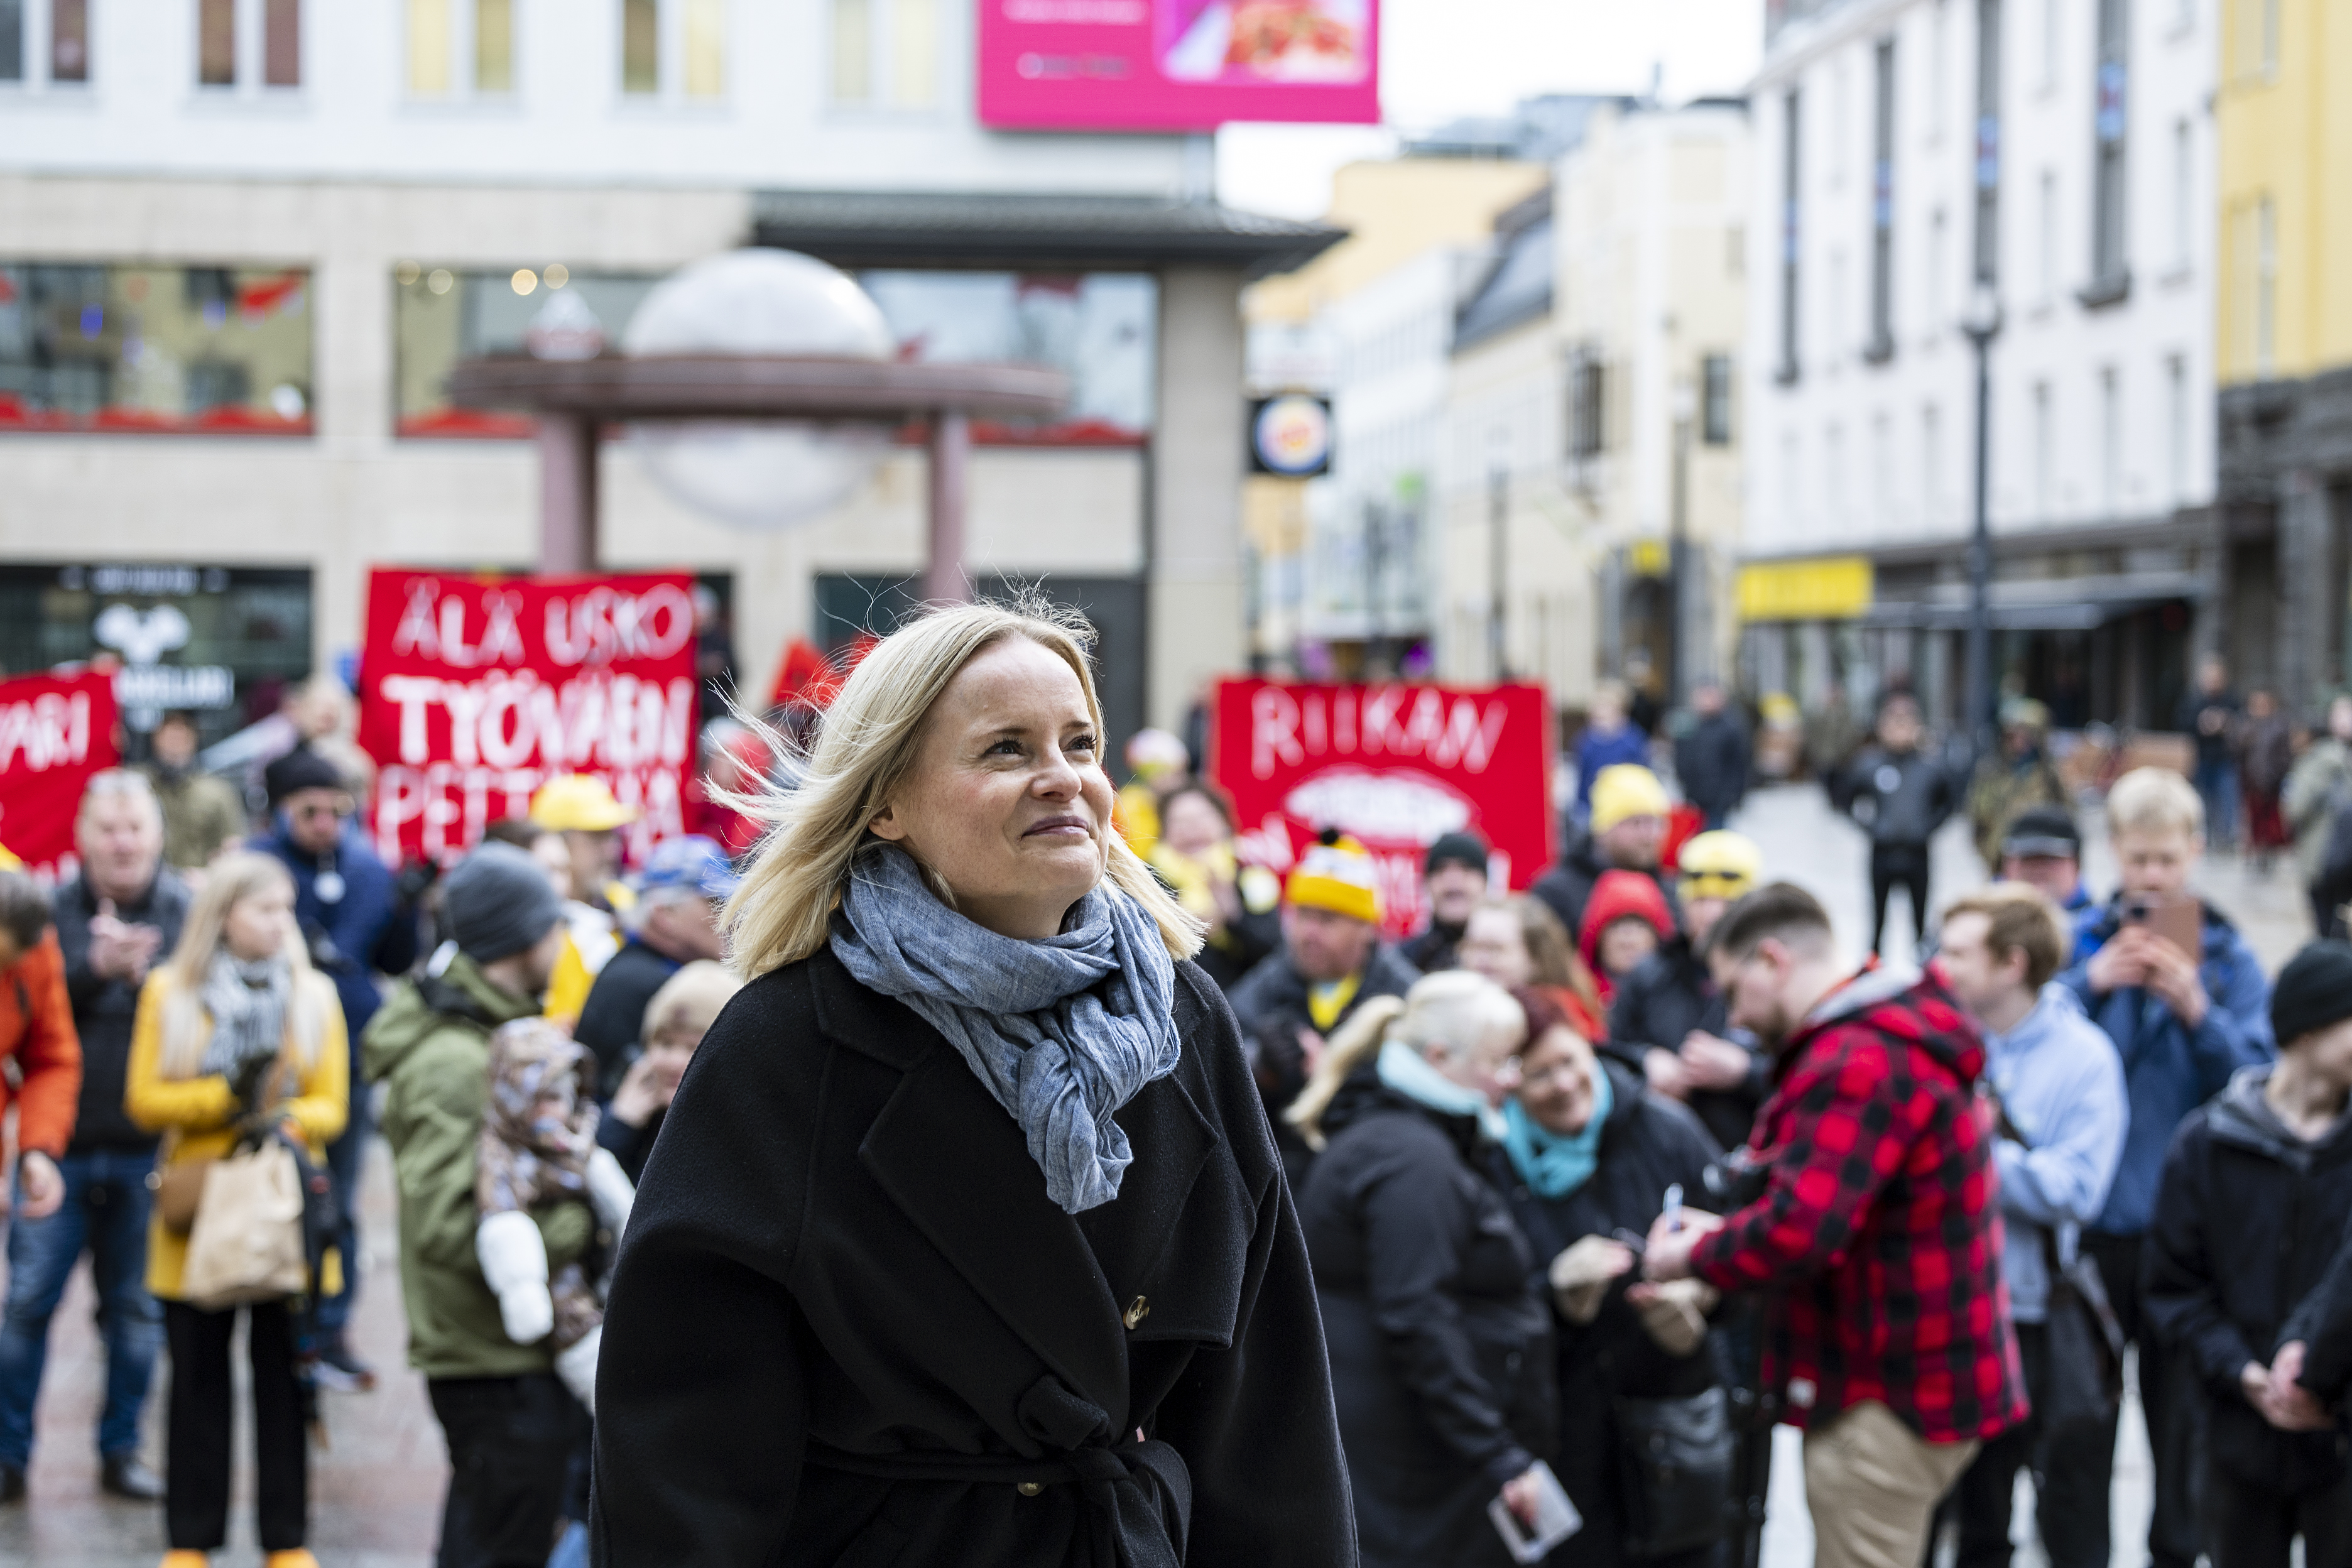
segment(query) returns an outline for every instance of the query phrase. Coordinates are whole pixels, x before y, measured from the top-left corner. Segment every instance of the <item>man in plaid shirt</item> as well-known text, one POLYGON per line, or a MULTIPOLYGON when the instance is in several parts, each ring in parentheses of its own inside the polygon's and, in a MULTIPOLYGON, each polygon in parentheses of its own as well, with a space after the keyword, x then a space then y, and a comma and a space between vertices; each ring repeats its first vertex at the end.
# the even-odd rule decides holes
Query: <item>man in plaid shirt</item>
POLYGON ((1749 895, 1720 919, 1709 954, 1735 1025, 1750 1029, 1776 1050, 1775 1089, 1760 1112, 1748 1149, 1763 1167, 1761 1195, 1727 1218, 1663 1215, 1646 1247, 1647 1293, 1706 1288, 1768 1291, 1762 1386, 1781 1397, 1783 1419, 1806 1429, 1805 1467, 1819 1568, 1916 1568, 1935 1507, 1985 1440, 2026 1419, 2028 1405, 2004 1281, 1991 1125, 1974 1091, 1986 1058, 1977 1034, 1937 975, 1853 974, 1838 963, 1826 911, 1802 889, 1779 883, 1749 895))

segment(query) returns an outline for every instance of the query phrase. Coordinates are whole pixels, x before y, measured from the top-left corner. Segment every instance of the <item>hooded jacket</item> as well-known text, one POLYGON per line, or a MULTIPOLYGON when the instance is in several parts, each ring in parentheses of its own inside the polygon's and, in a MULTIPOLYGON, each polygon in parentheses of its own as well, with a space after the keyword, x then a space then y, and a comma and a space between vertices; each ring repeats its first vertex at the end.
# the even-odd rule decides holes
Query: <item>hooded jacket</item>
MULTIPOLYGON (((1581 931, 1586 905, 1601 875, 1615 868, 1601 858, 1596 839, 1587 833, 1577 837, 1563 855, 1559 862, 1538 877, 1528 890, 1555 912, 1573 942, 1581 931)), ((1638 870, 1656 883, 1679 921, 1677 897, 1665 872, 1657 868, 1622 868, 1638 870)))
POLYGON ((2284 1433, 2270 1426, 2243 1397, 2239 1378, 2248 1362, 2270 1364, 2292 1310, 2322 1282, 2352 1203, 2352 1114, 2341 1115, 2322 1138, 2306 1143, 2286 1128, 2263 1098, 2273 1067, 2268 1063, 2239 1072, 2218 1100, 2189 1116, 2167 1155, 2146 1256, 2145 1307, 2164 1339, 2185 1347, 2204 1393, 2209 1417, 2209 1453, 2231 1473, 2252 1484, 2296 1494, 2326 1486, 2345 1473, 2344 1439, 2336 1428, 2311 1434, 2284 1433))
POLYGON ((2120 898, 2084 914, 2077 928, 2074 963, 2060 978, 2112 1042, 2124 1066, 2130 1116, 2123 1153, 2105 1204, 2092 1228, 2105 1235, 2137 1236, 2147 1229, 2167 1147, 2185 1116, 2224 1089, 2235 1071, 2273 1059, 2276 1054, 2268 1016, 2269 986, 2258 960, 2236 927, 2209 905, 2204 907, 2200 977, 2210 1002, 2205 1018, 2193 1032, 2155 994, 2136 986, 2102 994, 2093 990, 2088 975, 2089 960, 2120 930, 2120 898))
POLYGON ((1694 1248, 1693 1271, 1721 1289, 1767 1292, 1760 1387, 1783 1400, 1782 1419, 1801 1427, 1864 1401, 1879 1400, 1929 1443, 1990 1437, 2025 1419, 2028 1403, 2001 1272, 1991 1117, 1975 1095, 1985 1047, 1934 972, 1915 978, 1884 972, 1862 974, 1822 1000, 1781 1045, 1773 1095, 1761 1110, 1748 1147, 1769 1165, 1765 1192, 1694 1248))
MULTIPOLYGON (((478 1141, 488 1100, 488 1036, 499 1025, 540 1014, 540 1003, 499 988, 471 959, 458 953, 443 971, 402 984, 373 1018, 362 1044, 365 1077, 386 1086, 380 1129, 391 1146, 397 1190, 403 1297, 409 1328, 409 1363, 429 1378, 502 1377, 551 1372, 549 1344, 516 1345, 505 1333, 498 1299, 482 1279, 474 1242, 480 1217, 476 1188, 478 1141)), ((593 1239, 593 1215, 584 1201, 542 1205, 530 1215, 543 1236, 551 1273, 582 1258, 593 1239)))
POLYGON ((1300 1194, 1300 1215, 1320 1305, 1365 1568, 1416 1568, 1507 1562, 1485 1510, 1502 1485, 1552 1449, 1550 1316, 1533 1283, 1536 1258, 1485 1171, 1475 1121, 1434 1111, 1387 1087, 1370 1066, 1345 1081, 1321 1120, 1329 1140, 1300 1194))
POLYGON ((2006 1234, 2003 1264, 2014 1320, 2032 1324, 2046 1321, 2049 1282, 2043 1239, 2054 1229, 2062 1259, 2074 1256, 2079 1227, 2095 1218, 2104 1205, 2122 1152, 2129 1116, 2122 1067, 2105 1036, 2084 1016, 2072 991, 2053 983, 2046 986, 2031 1012, 2006 1034, 1986 1031, 1987 1075, 2010 1123, 2024 1141, 2004 1136, 1994 1146, 2006 1234))
POLYGON ((1922 747, 1897 754, 1874 744, 1865 747, 1832 783, 1832 803, 1860 824, 1870 836, 1874 849, 1923 849, 1958 806, 1959 788, 1944 761, 1922 747))
POLYGON ((1746 1142, 1759 1109, 1769 1092, 1772 1062, 1746 1032, 1730 1030, 1726 1002, 1716 989, 1706 961, 1696 952, 1687 938, 1677 934, 1620 982, 1609 1014, 1606 1052, 1641 1076, 1646 1051, 1654 1048, 1675 1052, 1692 1031, 1701 1031, 1744 1045, 1752 1054, 1747 1079, 1735 1089, 1694 1090, 1686 1102, 1722 1148, 1735 1148, 1746 1142))

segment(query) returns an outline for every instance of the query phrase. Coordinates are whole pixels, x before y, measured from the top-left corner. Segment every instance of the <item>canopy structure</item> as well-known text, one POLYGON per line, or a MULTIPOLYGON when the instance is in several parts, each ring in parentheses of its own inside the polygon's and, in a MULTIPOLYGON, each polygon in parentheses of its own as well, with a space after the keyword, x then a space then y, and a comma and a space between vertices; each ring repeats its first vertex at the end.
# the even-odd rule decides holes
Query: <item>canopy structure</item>
POLYGON ((598 565, 597 450, 605 426, 636 421, 782 419, 927 425, 930 462, 925 595, 935 602, 968 596, 963 563, 971 419, 1034 419, 1057 415, 1069 399, 1068 376, 1045 367, 1007 364, 911 363, 843 357, 732 355, 604 355, 578 361, 505 356, 464 361, 450 374, 449 394, 461 405, 526 408, 536 414, 542 473, 541 570, 552 574, 592 573, 598 565))

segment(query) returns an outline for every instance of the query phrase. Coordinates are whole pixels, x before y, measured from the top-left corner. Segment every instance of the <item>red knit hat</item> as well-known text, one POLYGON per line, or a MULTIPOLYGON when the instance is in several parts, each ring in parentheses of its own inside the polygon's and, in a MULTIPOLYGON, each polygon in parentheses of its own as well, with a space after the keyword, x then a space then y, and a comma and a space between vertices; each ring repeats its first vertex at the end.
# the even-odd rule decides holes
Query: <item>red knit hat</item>
POLYGON ((1675 929, 1675 918, 1661 886, 1644 872, 1612 868, 1600 875, 1587 901, 1580 934, 1580 952, 1599 983, 1608 984, 1598 956, 1601 936, 1609 925, 1622 919, 1639 918, 1645 920, 1656 930, 1661 943, 1673 938, 1675 929))

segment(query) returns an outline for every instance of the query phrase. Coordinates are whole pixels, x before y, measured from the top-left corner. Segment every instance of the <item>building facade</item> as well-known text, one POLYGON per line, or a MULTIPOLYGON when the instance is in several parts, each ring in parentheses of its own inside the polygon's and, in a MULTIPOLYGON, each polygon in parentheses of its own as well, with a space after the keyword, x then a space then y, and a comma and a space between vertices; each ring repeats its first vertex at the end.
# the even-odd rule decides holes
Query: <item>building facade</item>
POLYGON ((2047 701, 2057 722, 2171 727, 2194 650, 2231 647, 2232 548, 2214 507, 2212 191, 2216 14, 2197 0, 1771 0, 1764 65, 1753 89, 1758 155, 1745 389, 1750 416, 1741 676, 1754 693, 1787 691, 1810 710, 1836 685, 1860 705, 1894 682, 1916 689, 1940 721, 1960 716, 1978 429, 1975 357, 1959 324, 1971 309, 1998 308, 1987 437, 1996 683, 2047 701))
MULTIPOLYGON (((1092 609, 1121 647, 1114 726, 1178 721, 1205 678, 1244 661, 1240 529, 1243 335, 1237 300, 1245 276, 1313 255, 1336 235, 1217 208, 1201 138, 990 133, 974 118, 972 9, 920 0, 625 0, 578 7, 535 0, 186 0, 146 8, 26 0, 0 8, 0 595, 20 609, 0 634, 0 662, 14 669, 90 653, 104 609, 177 610, 191 629, 160 661, 230 669, 235 689, 199 704, 218 734, 267 698, 270 680, 333 666, 359 644, 362 581, 372 564, 528 570, 536 557, 538 461, 522 420, 450 406, 441 382, 458 359, 520 349, 550 325, 618 341, 653 282, 687 261, 752 242, 803 249, 852 270, 883 307, 905 356, 1048 362, 1072 373, 1073 407, 1048 426, 984 431, 971 468, 968 565, 976 581, 1032 580, 1092 609)), ((621 440, 602 459, 604 564, 695 570, 731 614, 741 687, 762 695, 789 637, 839 642, 922 570, 924 478, 919 447, 900 445, 846 502, 801 528, 740 532, 668 500, 621 440)))
POLYGON ((2224 0, 2221 10, 2219 144, 2217 346, 2220 367, 2220 493, 2242 614, 2231 629, 2242 666, 2263 658, 2288 704, 2315 718, 2329 694, 2352 684, 2352 637, 2347 637, 2347 606, 2352 606, 2352 301, 2341 284, 2352 258, 2352 201, 2333 176, 2352 156, 2352 107, 2336 100, 2327 84, 2352 64, 2352 29, 2325 0, 2224 0))

